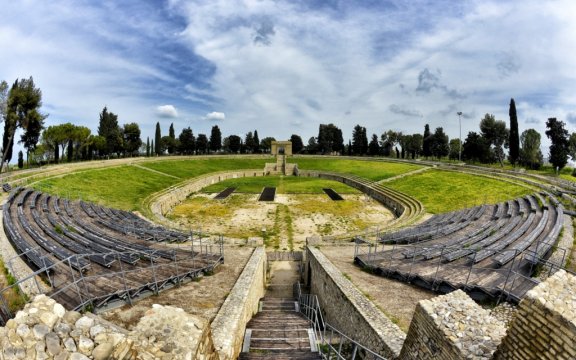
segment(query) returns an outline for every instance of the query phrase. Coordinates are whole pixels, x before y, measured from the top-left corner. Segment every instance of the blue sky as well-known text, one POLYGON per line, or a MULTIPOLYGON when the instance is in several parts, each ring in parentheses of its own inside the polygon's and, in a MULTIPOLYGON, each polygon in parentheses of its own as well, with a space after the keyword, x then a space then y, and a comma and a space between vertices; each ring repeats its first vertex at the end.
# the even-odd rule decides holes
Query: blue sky
POLYGON ((366 127, 369 134, 392 130, 421 134, 426 123, 433 129, 441 125, 450 137, 458 137, 458 111, 463 111, 462 136, 476 130, 485 112, 507 122, 510 97, 515 97, 521 131, 532 127, 543 133, 547 117, 556 117, 568 124, 569 131, 576 131, 576 2, 572 0, 473 1, 395 0, 386 1, 182 0, 160 1, 0 0, 0 79, 11 83, 17 78, 33 76, 43 93, 43 111, 50 114, 45 125, 71 122, 88 126, 96 133, 99 113, 104 106, 118 115, 120 124, 138 122, 144 135, 153 137, 156 121, 160 121, 164 135, 173 122, 177 133, 189 125, 195 134, 208 132, 217 123, 225 136, 258 130, 260 138, 268 136, 286 140, 293 133, 301 135, 305 142, 317 133, 319 124, 331 122, 342 128, 346 140, 357 123, 366 127))

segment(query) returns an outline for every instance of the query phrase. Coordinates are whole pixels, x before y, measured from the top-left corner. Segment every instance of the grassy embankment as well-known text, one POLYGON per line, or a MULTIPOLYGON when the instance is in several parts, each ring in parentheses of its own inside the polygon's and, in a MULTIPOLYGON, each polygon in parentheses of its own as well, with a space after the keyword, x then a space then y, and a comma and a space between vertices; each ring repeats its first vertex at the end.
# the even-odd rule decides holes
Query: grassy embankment
POLYGON ((520 197, 533 192, 530 188, 507 182, 481 176, 456 172, 437 170, 431 170, 386 183, 385 185, 394 189, 405 193, 421 201, 428 212, 436 214, 456 210, 488 203, 492 204, 520 197))

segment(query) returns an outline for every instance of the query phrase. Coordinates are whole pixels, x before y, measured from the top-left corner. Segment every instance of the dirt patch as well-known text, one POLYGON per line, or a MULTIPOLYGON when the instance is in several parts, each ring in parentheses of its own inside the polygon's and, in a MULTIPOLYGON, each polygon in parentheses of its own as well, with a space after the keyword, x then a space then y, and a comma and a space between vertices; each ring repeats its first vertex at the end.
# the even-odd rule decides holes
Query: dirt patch
POLYGON ((195 194, 176 207, 167 216, 185 230, 200 225, 214 234, 221 234, 227 237, 245 239, 252 237, 264 237, 268 246, 283 250, 295 250, 302 249, 308 236, 336 236, 360 232, 367 228, 378 226, 383 227, 394 218, 391 212, 380 203, 363 194, 348 194, 343 196, 344 201, 333 201, 324 194, 277 194, 274 202, 258 202, 258 194, 240 194, 234 193, 227 199, 214 201, 211 194, 195 194))
POLYGON ((368 273, 353 264, 354 252, 354 246, 334 246, 332 247, 323 247, 320 249, 341 272, 368 298, 391 320, 395 323, 405 332, 407 332, 412 319, 416 304, 421 300, 429 299, 438 295, 411 285, 368 273))
POLYGON ((139 320, 153 304, 170 305, 184 309, 188 313, 193 314, 211 322, 231 290, 253 251, 253 248, 233 247, 225 247, 225 263, 217 268, 213 275, 203 277, 199 282, 190 282, 180 287, 165 291, 156 296, 152 296, 137 302, 132 306, 128 305, 102 314, 105 319, 128 329, 137 324, 139 320))

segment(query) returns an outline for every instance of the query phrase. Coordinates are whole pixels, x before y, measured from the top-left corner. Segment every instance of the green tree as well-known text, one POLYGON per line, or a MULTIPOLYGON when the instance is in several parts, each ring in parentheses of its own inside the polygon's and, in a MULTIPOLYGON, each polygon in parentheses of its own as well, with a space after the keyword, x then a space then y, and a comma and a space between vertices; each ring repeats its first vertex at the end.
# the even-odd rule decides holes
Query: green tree
POLYGON ((150 141, 149 137, 147 137, 146 148, 146 157, 150 157, 150 141))
POLYGON ((432 138, 431 137, 430 129, 428 124, 425 124, 425 127, 423 137, 422 153, 424 157, 428 158, 428 157, 432 156, 431 145, 432 138))
POLYGON ((486 114, 480 123, 480 129, 482 137, 492 146, 496 158, 499 162, 501 166, 503 166, 504 154, 503 148, 509 137, 509 132, 504 121, 499 120, 495 120, 494 115, 490 114, 486 114))
POLYGON ((196 144, 197 152, 200 154, 206 154, 208 151, 209 142, 207 136, 204 134, 199 134, 196 140, 196 144))
POLYGON ((314 154, 318 152, 319 151, 319 147, 315 137, 310 137, 307 144, 306 149, 307 152, 311 154, 314 154))
POLYGON ((448 137, 444 132, 442 127, 437 127, 435 132, 432 136, 432 141, 431 145, 432 155, 439 159, 448 155, 449 153, 449 141, 448 137))
MULTIPOLYGON (((5 119, 5 125, 3 141, 2 161, 1 165, 11 160, 16 129, 20 128, 24 130, 21 140, 28 152, 33 151, 37 143, 43 128, 43 123, 47 115, 40 113, 39 110, 42 104, 42 93, 40 89, 36 88, 32 76, 28 79, 16 80, 8 93, 8 98, 6 102, 5 119)), ((0 165, 0 173, 2 168, 0 165)))
POLYGON ((554 166, 555 169, 560 170, 565 167, 567 163, 569 151, 568 131, 565 128, 565 123, 554 118, 549 118, 546 124, 547 129, 545 133, 551 142, 549 158, 550 163, 554 166))
POLYGON ((138 123, 130 123, 128 124, 124 124, 123 131, 124 143, 124 147, 127 152, 132 156, 136 154, 142 144, 141 136, 141 132, 138 123))
POLYGON ((477 162, 486 163, 491 162, 492 156, 491 157, 490 144, 481 136, 475 132, 469 132, 467 137, 464 142, 462 148, 462 159, 472 162, 477 162))
POLYGON ((352 139, 352 151, 354 155, 365 155, 368 149, 368 143, 366 131, 366 128, 361 126, 358 124, 353 128, 352 139))
POLYGON ((24 167, 23 152, 20 150, 18 153, 18 168, 21 169, 24 167))
POLYGON ((519 135, 517 115, 515 103, 513 97, 510 101, 509 112, 510 121, 509 144, 509 159, 511 164, 514 165, 518 162, 520 148, 519 141, 519 135))
POLYGON ((266 137, 262 139, 260 143, 260 148, 261 148, 263 152, 268 153, 271 151, 271 143, 272 141, 276 141, 274 137, 266 137))
POLYGON ((219 151, 222 147, 222 137, 221 132, 218 126, 219 125, 214 125, 211 130, 211 133, 209 142, 210 150, 214 152, 215 152, 219 151))
POLYGON ((333 152, 342 152, 344 149, 344 142, 341 129, 340 129, 331 123, 329 124, 320 124, 318 136, 316 141, 318 148, 317 150, 325 154, 329 154, 333 152))
POLYGON ((368 153, 369 155, 374 156, 379 155, 380 151, 380 149, 378 137, 376 134, 373 134, 370 142, 368 146, 368 153))
POLYGON ((540 133, 533 129, 528 129, 521 133, 520 140, 521 146, 519 159, 521 164, 531 169, 536 170, 542 166, 543 162, 543 157, 542 153, 540 149, 541 145, 541 137, 540 133))
POLYGON ((153 139, 151 142, 151 153, 152 155, 156 155, 156 151, 154 141, 153 139))
POLYGON ((118 123, 118 116, 113 113, 108 111, 107 107, 104 107, 100 115, 98 130, 98 135, 105 139, 105 144, 104 148, 100 151, 101 155, 107 156, 121 151, 122 139, 121 129, 118 123))
POLYGON ((253 150, 255 146, 254 145, 254 139, 253 134, 250 130, 245 136, 244 143, 244 151, 247 153, 252 153, 253 150))
POLYGON ((227 139, 227 149, 230 153, 237 154, 241 149, 242 144, 242 140, 240 136, 234 135, 230 135, 227 139))
POLYGON ((188 155, 193 155, 196 147, 196 140, 190 127, 183 129, 179 137, 179 149, 180 153, 188 155))
POLYGON ((460 139, 456 138, 450 140, 449 145, 450 148, 449 157, 450 160, 457 160, 459 159, 460 151, 460 139))
POLYGON ((157 122, 155 130, 155 145, 156 143, 155 154, 158 155, 162 155, 162 151, 161 140, 162 136, 161 135, 161 131, 159 122, 157 122))
POLYGON ((254 147, 253 152, 256 153, 260 153, 260 141, 259 136, 257 130, 255 130, 254 133, 253 137, 254 139, 254 147))
POLYGON ((297 154, 301 152, 302 151, 304 147, 302 139, 299 135, 293 134, 292 134, 289 140, 292 144, 292 150, 294 154, 297 154))
POLYGON ((169 154, 173 154, 175 152, 176 148, 176 140, 174 127, 172 122, 169 128, 169 136, 172 140, 168 145, 168 146, 167 150, 169 154))

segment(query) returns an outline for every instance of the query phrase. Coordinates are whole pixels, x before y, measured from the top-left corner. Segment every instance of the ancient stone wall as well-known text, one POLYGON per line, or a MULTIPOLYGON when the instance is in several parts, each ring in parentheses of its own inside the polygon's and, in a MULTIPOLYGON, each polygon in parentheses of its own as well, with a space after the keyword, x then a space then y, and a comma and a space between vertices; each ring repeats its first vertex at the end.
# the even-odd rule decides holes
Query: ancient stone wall
POLYGON ((529 291, 519 304, 518 312, 494 357, 497 360, 520 359, 561 359, 576 359, 576 277, 561 270, 529 291))
POLYGON ((504 324, 490 315, 488 311, 482 308, 460 289, 447 295, 439 296, 429 300, 421 300, 417 306, 400 356, 401 360, 423 360, 434 359, 445 360, 468 359, 490 359, 504 335, 506 330, 504 324))
POLYGON ((267 264, 265 249, 259 246, 254 252, 211 325, 211 330, 214 344, 220 360, 236 359, 240 353, 244 336, 246 325, 253 315, 258 312, 259 300, 264 296, 267 264))
POLYGON ((308 246, 307 255, 307 271, 310 281, 310 293, 317 295, 322 310, 325 316, 324 320, 353 339, 388 358, 396 358, 399 354, 406 335, 401 329, 390 320, 347 279, 342 274, 318 249, 308 246))
POLYGON ((214 173, 192 179, 183 183, 177 184, 151 196, 146 202, 150 208, 153 216, 161 223, 165 224, 169 222, 164 216, 169 210, 183 201, 190 194, 198 191, 208 186, 225 180, 246 177, 253 177, 266 175, 263 170, 246 170, 242 171, 235 171, 214 173))
POLYGON ((142 318, 135 328, 130 331, 112 324, 95 315, 89 313, 83 315, 75 311, 66 311, 63 306, 44 295, 39 295, 21 311, 16 314, 14 319, 9 320, 4 328, 0 328, 0 359, 68 359, 81 360, 92 359, 96 360, 113 359, 121 360, 166 358, 179 359, 217 360, 218 356, 213 345, 209 327, 203 319, 186 313, 181 309, 168 306, 154 305, 142 318))

